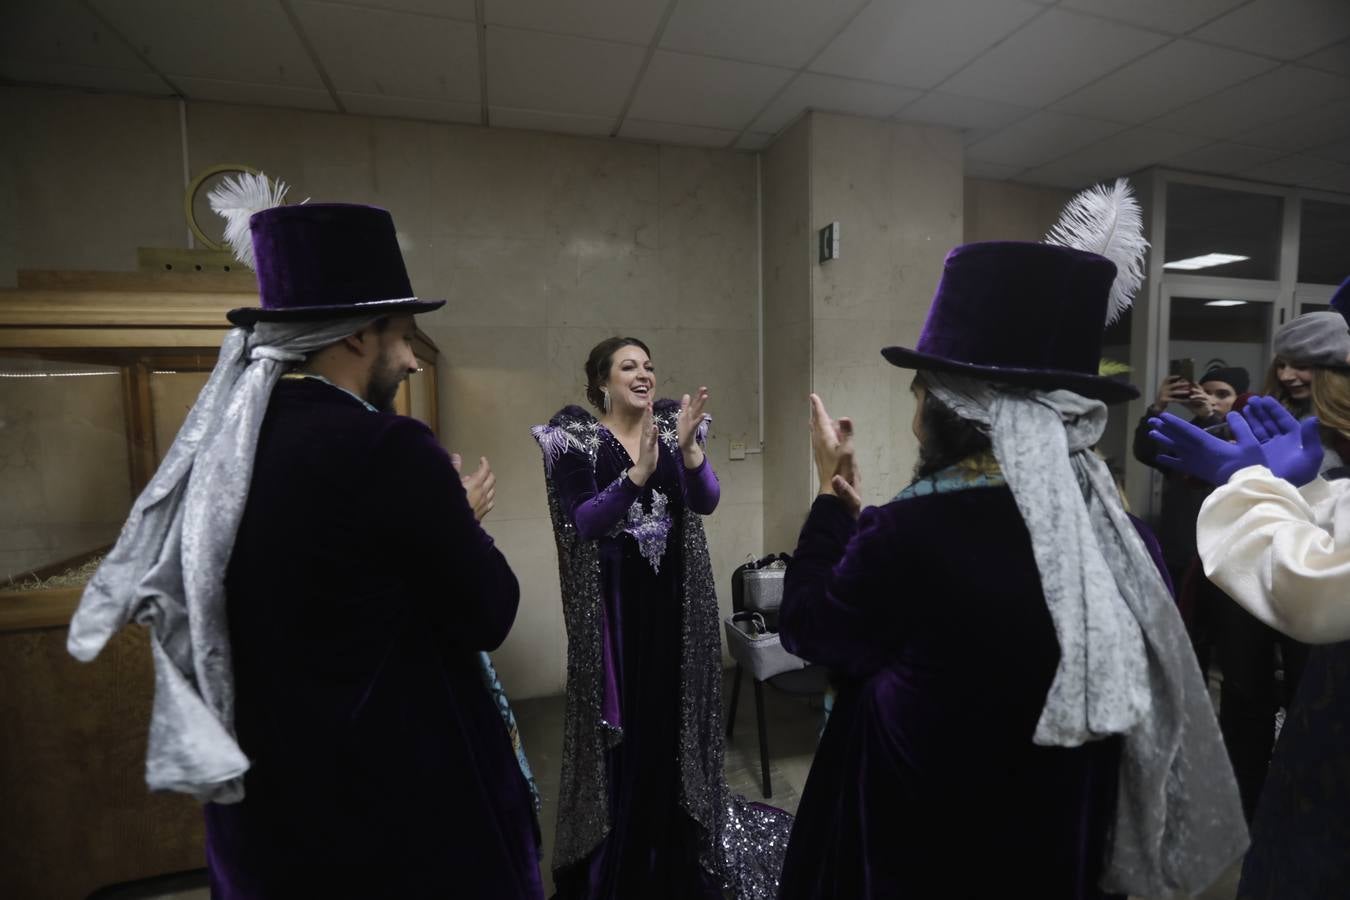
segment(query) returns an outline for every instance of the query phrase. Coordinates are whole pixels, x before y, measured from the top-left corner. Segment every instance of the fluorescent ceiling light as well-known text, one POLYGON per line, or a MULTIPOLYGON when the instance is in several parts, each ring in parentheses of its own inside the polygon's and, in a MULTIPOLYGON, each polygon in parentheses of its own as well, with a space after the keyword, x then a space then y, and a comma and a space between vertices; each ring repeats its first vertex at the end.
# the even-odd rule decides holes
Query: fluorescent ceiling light
POLYGON ((1205 302, 1205 306, 1210 307, 1231 307, 1244 305, 1249 301, 1241 300, 1213 300, 1205 302))
POLYGON ((1219 253, 1211 253, 1164 263, 1164 269, 1188 270, 1195 270, 1218 266, 1249 259, 1247 256, 1219 253))

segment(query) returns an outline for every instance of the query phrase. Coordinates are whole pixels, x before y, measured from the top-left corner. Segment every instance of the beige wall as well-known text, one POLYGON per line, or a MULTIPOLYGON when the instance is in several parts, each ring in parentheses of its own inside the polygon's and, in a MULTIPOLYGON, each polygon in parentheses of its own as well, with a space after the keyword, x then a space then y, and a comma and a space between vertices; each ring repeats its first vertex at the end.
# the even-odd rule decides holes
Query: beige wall
POLYGON ((841 258, 813 266, 813 384, 833 415, 855 418, 857 455, 864 475, 864 502, 885 503, 908 482, 918 453, 912 432, 913 402, 908 387, 913 374, 888 364, 879 352, 883 345, 913 346, 919 337, 947 251, 963 241, 962 147, 959 134, 953 130, 817 112, 812 115, 812 155, 811 206, 814 231, 835 220, 841 223, 841 258))
POLYGON ((965 217, 964 242, 999 240, 1041 241, 1057 220, 1062 209, 1073 196, 1073 191, 970 178, 965 180, 964 213, 965 217))
POLYGON ((16 268, 134 270, 138 246, 181 247, 188 241, 182 210, 184 125, 190 172, 224 161, 254 165, 292 184, 292 199, 367 201, 390 209, 399 227, 412 280, 421 294, 451 301, 422 324, 441 348, 440 413, 444 441, 468 458, 489 455, 499 476, 498 507, 487 523, 523 582, 522 611, 497 661, 510 691, 521 697, 558 692, 564 685, 565 655, 554 551, 537 451, 527 431, 563 404, 582 400, 581 360, 593 342, 618 331, 650 342, 667 395, 707 383, 713 391, 711 457, 723 480, 723 504, 708 523, 717 583, 726 608, 729 573, 748 554, 791 548, 813 490, 804 394, 818 389, 836 413, 856 416, 869 501, 885 499, 905 482, 914 458, 907 377, 879 359, 879 346, 916 340, 947 250, 964 239, 1040 237, 1067 194, 969 179, 962 185, 959 137, 951 131, 836 115, 806 115, 763 154, 766 447, 764 454, 729 462, 728 442, 758 443, 757 250, 753 156, 535 133, 270 109, 8 88, 0 90, 0 113, 9 128, 0 153, 0 284, 12 284, 16 268), (843 257, 822 266, 816 262, 816 229, 833 220, 842 222, 843 257))
MULTIPOLYGON (((539 453, 528 431, 564 404, 583 400, 581 365, 592 343, 615 332, 640 336, 651 344, 665 395, 675 395, 706 383, 712 391, 710 456, 723 481, 722 506, 707 522, 718 588, 729 609, 729 573, 747 554, 763 552, 761 457, 729 462, 728 441, 757 442, 757 249, 754 158, 745 154, 352 116, 197 103, 186 106, 186 140, 192 172, 223 161, 253 165, 292 184, 291 198, 374 203, 390 209, 403 239, 412 282, 422 296, 449 298, 446 308, 422 319, 423 328, 441 347, 440 415, 444 442, 470 459, 487 454, 498 474, 498 502, 487 525, 522 580, 522 602, 515 628, 496 658, 507 689, 519 698, 559 692, 564 685, 565 650, 553 539, 547 515, 539 453)), ((135 269, 137 246, 184 246, 182 138, 176 102, 9 88, 0 90, 0 114, 7 126, 0 185, 0 282, 11 283, 16 268, 135 269)))
POLYGON ((806 424, 808 392, 818 392, 833 415, 854 417, 866 503, 885 502, 907 482, 918 452, 910 427, 913 412, 908 375, 885 362, 878 351, 887 344, 913 345, 921 331, 946 252, 963 240, 962 157, 959 133, 947 129, 814 112, 802 118, 766 151, 764 167, 766 358, 765 540, 771 545, 792 548, 815 489, 806 424), (818 260, 817 231, 834 220, 841 224, 841 257, 821 264, 818 260))
POLYGON ((810 200, 810 119, 804 116, 766 150, 762 160, 763 278, 765 321, 765 367, 764 538, 767 552, 790 552, 795 547, 813 482, 810 443, 805 439, 807 418, 806 397, 812 389, 811 368, 811 272, 815 262, 815 234, 811 227, 810 200))

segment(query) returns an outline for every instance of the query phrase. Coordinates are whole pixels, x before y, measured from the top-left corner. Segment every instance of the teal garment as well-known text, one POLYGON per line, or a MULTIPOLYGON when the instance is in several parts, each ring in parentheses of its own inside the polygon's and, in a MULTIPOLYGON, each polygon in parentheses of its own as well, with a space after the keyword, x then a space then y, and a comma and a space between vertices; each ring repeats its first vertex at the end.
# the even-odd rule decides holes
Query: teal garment
POLYGON ((930 495, 980 488, 1006 486, 1006 481, 1001 473, 972 473, 963 469, 957 464, 941 470, 933 475, 917 479, 897 494, 892 502, 930 495))
POLYGON ((480 652, 480 661, 484 682, 498 709, 507 728, 519 767, 528 785, 533 801, 536 814, 540 812, 542 804, 540 793, 525 752, 516 721, 507 697, 487 652, 480 652))

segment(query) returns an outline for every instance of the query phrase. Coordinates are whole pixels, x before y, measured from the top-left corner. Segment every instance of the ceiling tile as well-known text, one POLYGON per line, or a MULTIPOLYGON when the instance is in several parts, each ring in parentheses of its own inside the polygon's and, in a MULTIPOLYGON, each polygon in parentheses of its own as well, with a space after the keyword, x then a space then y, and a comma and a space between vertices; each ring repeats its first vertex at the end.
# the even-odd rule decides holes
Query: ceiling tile
MULTIPOLYGON (((475 18, 475 0, 319 0, 319 2, 331 2, 335 5, 364 7, 401 12, 408 12, 472 22, 475 18)), ((502 0, 492 0, 493 6, 502 0)))
POLYGON ((711 128, 730 129, 739 132, 793 74, 789 70, 657 50, 638 88, 629 112, 633 117, 651 122, 674 122, 711 128))
POLYGON ((334 111, 338 109, 326 89, 300 88, 234 82, 180 76, 174 80, 190 100, 334 111))
POLYGON ((1020 173, 1014 180, 1019 183, 1061 188, 1077 191, 1094 185, 1098 179, 1084 173, 1074 171, 1058 163, 1034 168, 1020 173))
POLYGON ((599 136, 608 136, 615 123, 615 116, 589 116, 492 106, 489 112, 489 122, 494 127, 599 136))
POLYGON ((1350 41, 1345 41, 1299 59, 1300 64, 1333 72, 1350 77, 1350 41))
POLYGON ((228 4, 207 0, 89 0, 153 65, 166 74, 246 83, 322 88, 322 81, 280 4, 272 0, 233 0, 228 4))
POLYGON ((780 0, 738 0, 732 4, 725 0, 680 0, 663 32, 660 44, 661 48, 794 68, 804 66, 820 49, 865 3, 858 0, 793 4, 788 12, 780 0))
POLYGON ((477 37, 474 24, 414 14, 324 4, 303 0, 292 4, 312 45, 338 91, 473 104, 480 100, 477 37))
POLYGON ((1156 127, 1219 138, 1230 138, 1259 124, 1264 124, 1350 97, 1350 79, 1296 66, 1285 65, 1169 113, 1150 123, 1156 127))
POLYGON ((1012 178, 1022 171, 1021 167, 1003 165, 975 160, 967 160, 964 165, 964 177, 994 180, 1007 180, 1012 178))
POLYGON ((667 123, 653 122, 630 118, 625 120, 619 132, 619 137, 626 139, 652 141, 669 144, 708 147, 727 147, 737 136, 737 132, 728 130, 667 123))
POLYGON ((983 137, 1031 114, 1035 109, 986 100, 936 92, 930 92, 897 113, 895 117, 903 121, 943 125, 971 134, 977 132, 983 137))
POLYGON ((1337 168, 1308 180, 1304 186, 1316 189, 1350 194, 1350 164, 1339 164, 1337 168))
POLYGON ((1238 133, 1235 138, 1240 143, 1283 150, 1287 152, 1300 152, 1314 149, 1344 140, 1350 139, 1350 99, 1321 106, 1316 109, 1296 114, 1238 133))
POLYGON ((748 132, 739 139, 734 146, 734 149, 741 150, 757 151, 765 148, 772 142, 774 135, 768 133, 756 132, 748 132))
POLYGON ((1056 110, 1134 124, 1141 123, 1274 68, 1278 63, 1257 56, 1187 40, 1177 40, 1149 54, 1054 104, 1056 110))
POLYGON ((652 41, 669 0, 488 0, 485 4, 485 20, 490 25, 511 26, 568 35, 588 37, 647 45, 652 41))
POLYGON ((823 52, 811 66, 812 71, 914 87, 933 87, 1044 9, 1020 0, 874 0, 823 52))
POLYGON ((1290 155, 1245 170, 1240 174, 1253 179, 1288 184, 1301 184, 1336 171, 1341 164, 1334 161, 1305 155, 1290 155))
POLYGON ((1228 46, 1292 61, 1350 36, 1350 4, 1343 0, 1254 0, 1194 32, 1193 37, 1228 46))
POLYGON ((164 80, 147 70, 135 71, 127 69, 77 65, 73 63, 32 61, 5 56, 0 59, 0 79, 18 83, 69 86, 103 91, 171 96, 175 93, 164 80))
POLYGON ((610 117, 611 125, 620 112, 638 74, 647 51, 640 46, 503 28, 492 28, 487 31, 488 93, 490 105, 515 108, 610 117))
POLYGON ((1247 0, 1159 0, 1130 0, 1126 3, 1119 0, 1063 0, 1063 7, 1097 15, 1118 21, 1177 34, 1185 33, 1249 1, 1247 0))
POLYGON ((992 136, 967 147, 966 156, 971 159, 1013 166, 1028 167, 1042 165, 1122 130, 1120 125, 1097 120, 1046 111, 1041 111, 998 132, 992 136))
POLYGON ((1331 159, 1344 163, 1350 163, 1350 140, 1329 145, 1309 152, 1310 155, 1331 159))
POLYGON ((1057 9, 1051 9, 978 59, 942 85, 944 91, 1023 105, 1038 106, 1055 101, 1164 43, 1168 39, 1160 34, 1057 9))
POLYGON ((1215 174, 1233 174, 1273 160, 1284 154, 1280 151, 1225 142, 1219 142, 1180 154, 1166 161, 1167 165, 1199 172, 1215 174))
POLYGON ((1185 152, 1197 149, 1210 141, 1206 138, 1169 132, 1146 127, 1138 127, 1119 133, 1097 143, 1068 154, 1054 161, 1066 169, 1091 175, 1098 179, 1125 175, 1159 163, 1185 152))
POLYGON ((68 64, 76 66, 147 72, 147 68, 123 42, 84 7, 73 0, 6 0, 0 7, 0 62, 25 61, 46 64, 68 64))
POLYGON ((913 89, 845 79, 808 72, 800 75, 785 89, 755 121, 753 128, 762 132, 775 133, 795 119, 806 108, 883 118, 891 116, 899 109, 920 96, 922 92, 913 89))
POLYGON ((475 124, 481 124, 481 106, 476 103, 459 102, 400 97, 381 94, 368 94, 340 91, 339 96, 348 112, 363 115, 475 124))

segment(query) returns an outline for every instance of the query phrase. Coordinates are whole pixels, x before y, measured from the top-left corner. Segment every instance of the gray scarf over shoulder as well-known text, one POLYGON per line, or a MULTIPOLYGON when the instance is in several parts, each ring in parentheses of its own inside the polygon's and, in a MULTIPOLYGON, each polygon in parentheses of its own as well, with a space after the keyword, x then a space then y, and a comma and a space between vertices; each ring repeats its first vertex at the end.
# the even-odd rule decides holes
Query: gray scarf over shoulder
POLYGON ((1172 597, 1121 502, 1115 483, 1102 460, 1092 450, 1106 425, 1106 405, 1071 392, 1005 389, 969 378, 925 371, 919 377, 938 400, 985 432, 1028 529, 1044 593, 1062 655, 1033 738, 1038 745, 1072 747, 1112 735, 1124 735, 1117 808, 1101 887, 1108 892, 1148 897, 1203 890, 1247 849, 1248 836, 1232 770, 1203 680, 1172 597))
POLYGON ((273 388, 284 372, 311 352, 338 341, 372 324, 378 316, 298 323, 257 323, 252 329, 234 328, 224 338, 217 364, 156 473, 135 503, 116 543, 87 586, 70 625, 68 652, 81 661, 93 660, 116 632, 133 620, 149 627, 156 676, 146 762, 146 782, 151 789, 180 791, 210 802, 229 803, 243 799, 243 775, 249 764, 233 736, 234 687, 225 599, 225 574, 249 491, 258 437, 273 388))

